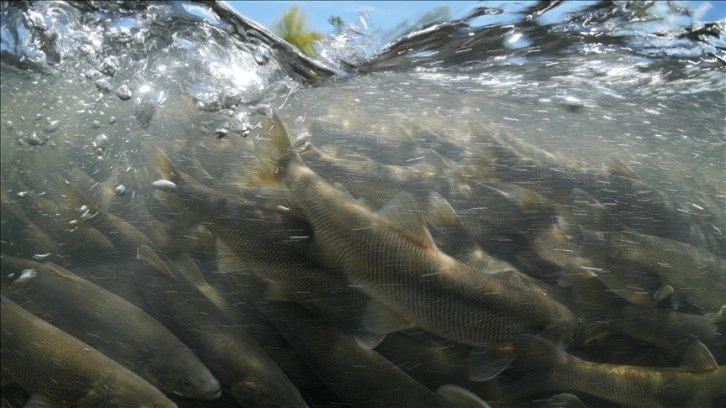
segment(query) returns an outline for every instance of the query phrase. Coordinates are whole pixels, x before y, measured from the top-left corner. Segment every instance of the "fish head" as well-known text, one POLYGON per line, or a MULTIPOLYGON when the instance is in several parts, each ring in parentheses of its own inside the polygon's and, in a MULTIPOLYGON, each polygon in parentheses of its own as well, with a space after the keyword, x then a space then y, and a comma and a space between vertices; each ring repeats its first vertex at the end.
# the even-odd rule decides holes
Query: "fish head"
POLYGON ((230 390, 236 402, 242 406, 266 408, 302 408, 307 406, 296 388, 290 384, 289 380, 285 379, 281 381, 274 378, 264 378, 253 373, 248 373, 245 377, 235 382, 230 385, 230 390))
POLYGON ((565 349, 572 345, 582 344, 585 339, 585 327, 582 320, 570 313, 570 315, 548 325, 543 331, 539 333, 539 336, 547 340, 561 348, 565 349))
POLYGON ((151 379, 161 389, 185 397, 206 400, 211 400, 221 397, 221 388, 219 382, 196 356, 189 349, 181 350, 168 347, 169 352, 162 355, 145 366, 143 374, 144 378, 151 379))

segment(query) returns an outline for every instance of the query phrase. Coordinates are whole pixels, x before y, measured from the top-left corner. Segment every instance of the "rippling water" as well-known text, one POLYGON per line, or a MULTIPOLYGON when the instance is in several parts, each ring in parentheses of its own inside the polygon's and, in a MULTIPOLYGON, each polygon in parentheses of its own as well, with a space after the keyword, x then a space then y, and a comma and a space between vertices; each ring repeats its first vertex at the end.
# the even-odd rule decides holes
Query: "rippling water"
MULTIPOLYGON (((421 160, 419 150, 402 148, 401 135, 414 129, 419 146, 436 149, 448 160, 466 161, 481 154, 482 148, 472 136, 469 123, 491 123, 518 139, 551 153, 558 164, 584 169, 600 169, 608 156, 622 160, 647 184, 664 191, 678 203, 678 210, 700 220, 706 249, 722 258, 726 257, 726 46, 723 21, 697 26, 679 2, 669 6, 627 2, 590 2, 585 8, 557 2, 509 3, 485 2, 462 19, 437 23, 370 50, 382 40, 353 27, 325 39, 318 48, 320 59, 309 59, 260 25, 235 13, 228 5, 210 2, 3 2, 2 9, 0 148, 2 179, 2 254, 64 263, 25 228, 18 207, 55 240, 59 231, 75 231, 64 214, 38 210, 44 196, 56 201, 67 196, 61 185, 70 182, 100 206, 152 235, 138 208, 158 206, 153 190, 140 182, 150 167, 147 151, 152 144, 171 154, 195 158, 214 185, 230 187, 240 183, 239 166, 256 160, 251 154, 257 113, 278 112, 294 137, 316 144, 340 146, 387 164, 403 165, 421 160)), ((133 251, 98 257, 98 248, 71 247, 69 238, 67 264, 80 269, 134 259, 133 251)), ((4 399, 2 403, 17 407, 16 400, 4 399)), ((609 406, 598 399, 591 406, 609 406)), ((160 210, 156 218, 172 217, 160 210)), ((688 236, 680 241, 696 245, 688 236)))

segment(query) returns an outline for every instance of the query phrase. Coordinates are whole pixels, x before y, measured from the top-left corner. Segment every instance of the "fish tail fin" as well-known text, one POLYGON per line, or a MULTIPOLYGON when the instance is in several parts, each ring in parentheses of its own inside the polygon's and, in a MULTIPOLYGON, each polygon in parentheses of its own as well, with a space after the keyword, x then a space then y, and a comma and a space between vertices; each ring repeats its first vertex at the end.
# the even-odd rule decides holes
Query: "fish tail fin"
POLYGON ((272 117, 262 121, 265 132, 256 139, 258 149, 261 153, 258 157, 259 162, 246 174, 247 182, 253 185, 271 186, 275 187, 280 186, 281 182, 292 166, 304 164, 302 159, 294 147, 280 118, 276 112, 273 112, 272 117))

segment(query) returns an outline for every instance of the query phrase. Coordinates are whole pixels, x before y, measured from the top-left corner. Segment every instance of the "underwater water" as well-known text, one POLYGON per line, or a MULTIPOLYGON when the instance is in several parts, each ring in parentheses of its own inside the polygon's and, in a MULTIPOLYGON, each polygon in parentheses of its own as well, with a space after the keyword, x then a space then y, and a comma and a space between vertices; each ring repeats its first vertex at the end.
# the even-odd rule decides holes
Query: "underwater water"
POLYGON ((55 406, 484 407, 717 407, 726 404, 726 60, 723 21, 695 24, 691 12, 680 2, 526 2, 483 2, 462 19, 436 22, 390 40, 352 25, 316 44, 317 56, 311 59, 258 24, 218 2, 2 2, 0 143, 2 290, 2 407, 22 407, 29 398, 55 406))

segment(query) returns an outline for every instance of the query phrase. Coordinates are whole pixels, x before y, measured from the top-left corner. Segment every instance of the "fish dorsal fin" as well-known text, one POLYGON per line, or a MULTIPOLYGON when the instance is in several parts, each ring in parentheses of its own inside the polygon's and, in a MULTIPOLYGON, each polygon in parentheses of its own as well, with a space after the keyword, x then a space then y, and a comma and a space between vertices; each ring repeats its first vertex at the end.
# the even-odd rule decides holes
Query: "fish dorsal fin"
POLYGON ((579 227, 580 235, 582 239, 581 245, 577 252, 578 256, 592 260, 598 263, 603 259, 608 259, 610 256, 610 236, 600 231, 594 231, 579 227))
POLYGON ((81 192, 67 180, 61 178, 59 181, 63 192, 68 198, 70 202, 70 208, 77 209, 86 206, 90 212, 98 212, 97 206, 91 203, 91 201, 81 192))
POLYGON ((151 161, 154 168, 158 174, 162 179, 167 179, 173 182, 177 176, 178 178, 178 173, 171 162, 169 158, 159 147, 151 144, 148 148, 151 156, 151 161))
POLYGON ((472 136, 472 139, 478 144, 486 146, 486 151, 491 157, 491 159, 508 159, 514 157, 523 158, 523 156, 516 151, 498 136, 494 134, 497 130, 492 127, 486 127, 478 123, 469 123, 469 131, 472 136))
POLYGON ((693 340, 689 345, 685 351, 681 361, 681 367, 689 371, 704 372, 709 372, 716 371, 719 369, 718 365, 713 356, 706 346, 701 342, 697 340, 693 340))
POLYGON ((174 262, 177 268, 182 274, 185 278, 191 282, 195 283, 195 285, 202 284, 206 285, 207 283, 196 263, 188 254, 184 253, 177 258, 174 262))
POLYGON ((522 187, 517 192, 514 196, 521 209, 526 211, 529 210, 534 210, 546 208, 546 207, 551 205, 547 198, 538 193, 533 190, 522 187))
POLYGON ((427 214, 430 225, 436 229, 454 228, 458 233, 458 231, 465 232, 465 228, 455 211, 444 197, 433 191, 429 193, 429 198, 427 214))
POLYGON ((398 124, 394 127, 390 133, 390 137, 396 142, 404 144, 411 144, 415 145, 417 144, 416 140, 413 135, 418 132, 422 132, 424 130, 420 126, 411 120, 406 121, 406 122, 398 124))
POLYGON ((224 242, 217 238, 215 242, 217 270, 222 273, 233 273, 242 271, 246 269, 246 265, 224 242))
POLYGON ((440 399, 442 408, 491 408, 491 406, 480 398, 475 394, 459 386, 447 384, 438 388, 436 392, 440 399))
POLYGON ((436 249, 436 246, 430 233, 426 227, 423 215, 418 206, 412 194, 405 192, 400 192, 385 206, 377 212, 377 215, 388 222, 393 228, 402 233, 412 240, 419 243, 423 247, 429 249, 436 249))
POLYGON ((689 242, 691 242, 693 246, 695 246, 703 248, 707 246, 707 241, 704 234, 700 228, 696 223, 692 223, 689 228, 689 242))
POLYGON ((296 147, 303 160, 310 159, 314 159, 327 158, 327 154, 320 149, 314 145, 309 141, 305 141, 296 145, 296 147))
POLYGON ((431 148, 427 148, 423 150, 423 154, 426 159, 428 163, 432 164, 437 168, 443 169, 451 167, 450 163, 442 156, 435 150, 431 148))
POLYGON ((280 182, 279 178, 282 171, 288 167, 291 162, 302 163, 302 159, 294 148, 283 123, 276 112, 272 111, 272 118, 262 116, 262 130, 259 135, 255 138, 256 147, 259 159, 254 168, 249 171, 246 176, 250 184, 261 186, 271 186, 278 187, 280 182))
POLYGON ((170 279, 175 281, 177 280, 175 275, 165 262, 160 258, 158 254, 149 247, 145 245, 141 245, 137 250, 137 259, 155 268, 159 272, 166 277, 170 279))
POLYGON ((379 334, 386 334, 414 327, 415 324, 413 319, 400 313, 388 306, 372 299, 366 306, 363 315, 362 321, 364 329, 372 333, 379 334))
POLYGON ((196 180, 213 180, 215 179, 204 167, 200 161, 196 156, 190 159, 193 170, 194 168, 193 178, 196 180))
POLYGON ((59 265, 55 264, 51 262, 45 262, 45 264, 49 269, 51 271, 60 277, 74 281, 79 281, 82 279, 72 272, 66 269, 59 265))
POLYGON ((587 316, 592 316, 598 314, 602 314, 603 311, 613 307, 621 301, 621 298, 611 292, 608 286, 600 280, 597 274, 588 266, 591 264, 582 258, 573 258, 568 261, 564 267, 562 274, 566 275, 573 288, 573 298, 575 304, 581 312, 587 316))
POLYGON ((634 171, 625 163, 621 160, 613 157, 609 157, 605 159, 603 166, 605 172, 610 175, 615 175, 634 179, 638 179, 638 178, 634 171))
POLYGON ((8 207, 13 215, 20 220, 23 224, 27 225, 34 224, 30 220, 25 214, 19 205, 13 202, 3 202, 3 207, 8 207))

